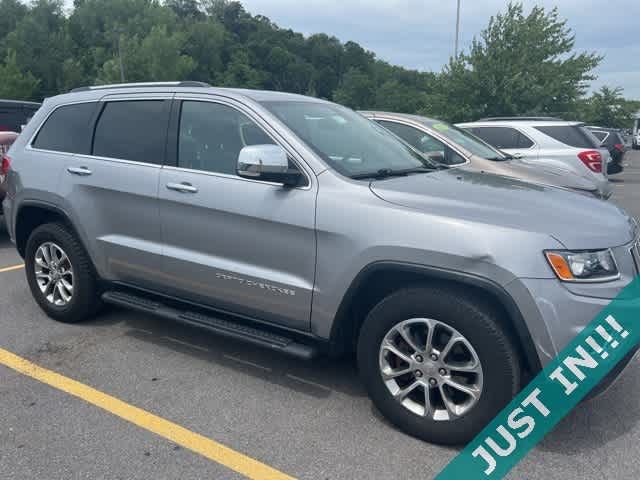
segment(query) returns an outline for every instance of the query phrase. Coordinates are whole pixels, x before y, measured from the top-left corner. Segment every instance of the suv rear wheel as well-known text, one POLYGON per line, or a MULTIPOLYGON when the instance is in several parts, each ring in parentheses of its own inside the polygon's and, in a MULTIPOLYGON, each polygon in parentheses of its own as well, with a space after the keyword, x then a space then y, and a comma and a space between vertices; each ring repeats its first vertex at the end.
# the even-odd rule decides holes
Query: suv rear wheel
POLYGON ((77 238, 63 224, 49 223, 37 227, 31 234, 27 242, 25 257, 25 265, 28 282, 33 295, 39 305, 49 317, 62 322, 71 323, 79 322, 95 314, 101 305, 98 293, 97 283, 93 268, 87 254, 77 238))
POLYGON ((470 440, 510 401, 520 388, 520 367, 517 353, 513 343, 501 327, 496 312, 480 298, 462 295, 458 291, 424 286, 400 290, 383 299, 368 315, 361 328, 358 344, 358 363, 361 374, 373 402, 384 415, 405 432, 430 442, 445 444, 460 444, 470 440))

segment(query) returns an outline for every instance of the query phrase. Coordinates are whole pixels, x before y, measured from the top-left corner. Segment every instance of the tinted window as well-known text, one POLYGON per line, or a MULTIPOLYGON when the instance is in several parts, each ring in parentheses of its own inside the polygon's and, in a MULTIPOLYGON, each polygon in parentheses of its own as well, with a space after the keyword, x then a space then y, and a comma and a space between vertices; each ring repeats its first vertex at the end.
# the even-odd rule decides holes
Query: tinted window
POLYGON ((401 138, 419 151, 426 155, 433 160, 450 165, 465 163, 465 159, 439 140, 427 134, 416 128, 395 122, 381 120, 377 122, 401 138))
POLYGON ((607 132, 601 131, 596 131, 592 130, 591 132, 600 142, 604 141, 606 137, 607 139, 608 134, 607 132))
POLYGON ((507 127, 472 127, 472 132, 491 145, 500 149, 524 149, 532 147, 534 144, 530 139, 516 129, 507 127))
POLYGON ((208 102, 185 101, 182 105, 178 145, 178 167, 235 175, 238 157, 241 149, 245 146, 263 144, 274 144, 270 137, 248 117, 233 108, 220 104, 208 102))
POLYGON ((585 128, 575 125, 563 125, 561 126, 547 126, 535 127, 536 129, 558 141, 567 145, 578 148, 586 148, 590 149, 600 147, 597 141, 585 128))
POLYGON ((164 155, 168 116, 168 101, 155 100, 147 101, 129 101, 111 102, 106 104, 97 123, 93 148, 93 155, 156 164, 162 164, 164 155))
POLYGON ((49 116, 37 135, 33 143, 34 148, 71 153, 86 154, 90 153, 92 129, 91 121, 96 107, 96 103, 84 103, 59 107, 49 116))

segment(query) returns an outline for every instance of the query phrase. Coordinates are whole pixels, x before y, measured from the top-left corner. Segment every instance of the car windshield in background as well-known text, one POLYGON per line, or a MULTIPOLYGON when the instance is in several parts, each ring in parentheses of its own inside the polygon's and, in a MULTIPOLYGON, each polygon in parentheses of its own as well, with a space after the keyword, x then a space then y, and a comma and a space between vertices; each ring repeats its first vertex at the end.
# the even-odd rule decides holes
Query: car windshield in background
POLYGON ((398 173, 420 171, 426 167, 432 169, 437 167, 412 149, 390 132, 349 109, 334 104, 315 102, 263 102, 262 104, 276 116, 329 164, 332 168, 349 177, 384 176, 394 172, 398 173))
POLYGON ((510 157, 498 150, 494 148, 470 132, 461 129, 452 125, 443 122, 435 121, 424 121, 426 125, 438 132, 453 142, 461 146, 474 155, 491 160, 498 161, 508 160, 510 157))
POLYGON ((600 143, 596 137, 584 127, 577 125, 558 125, 554 126, 545 126, 533 127, 560 142, 573 147, 591 149, 600 147, 600 143))

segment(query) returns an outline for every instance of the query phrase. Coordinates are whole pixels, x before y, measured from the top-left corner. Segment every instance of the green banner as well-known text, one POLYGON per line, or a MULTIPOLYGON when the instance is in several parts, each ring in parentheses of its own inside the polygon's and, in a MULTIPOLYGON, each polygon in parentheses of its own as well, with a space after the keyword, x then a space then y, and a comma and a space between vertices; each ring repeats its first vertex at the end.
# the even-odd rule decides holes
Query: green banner
POLYGON ((626 356, 636 349, 640 341, 640 276, 628 286, 551 362, 522 391, 459 455, 454 458, 436 478, 436 480, 454 480, 497 479, 502 478, 564 417, 626 356))

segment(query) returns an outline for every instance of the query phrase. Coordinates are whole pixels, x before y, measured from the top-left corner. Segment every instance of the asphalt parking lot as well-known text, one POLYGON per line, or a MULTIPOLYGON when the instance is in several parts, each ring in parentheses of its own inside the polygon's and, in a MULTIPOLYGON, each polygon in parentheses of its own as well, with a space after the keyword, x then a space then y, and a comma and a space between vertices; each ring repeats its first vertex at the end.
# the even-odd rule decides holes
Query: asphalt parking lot
MULTIPOLYGON (((27 365, 26 375, 0 364, 0 479, 148 479, 199 478, 240 479, 239 465, 256 478, 264 478, 268 470, 274 479, 424 479, 433 478, 458 451, 427 444, 400 433, 383 419, 368 399, 351 361, 320 360, 307 364, 155 318, 120 310, 110 310, 89 323, 68 326, 45 318, 30 296, 19 258, 2 227, 0 234, 0 353, 5 350, 64 377, 52 377, 53 386, 34 378, 37 366, 27 365), (76 396, 65 392, 63 379, 73 379, 96 390, 76 396), (179 427, 190 431, 174 442, 170 433, 179 427), (114 415, 112 411, 133 413, 134 422, 114 415), (211 452, 215 460, 192 451, 201 448, 211 452), (100 398, 100 391, 115 398, 100 398), (162 422, 173 422, 165 430, 162 422)), ((640 477, 640 361, 637 357, 609 392, 576 408, 514 471, 509 478, 546 479, 627 479, 640 477)), ((628 152, 625 172, 613 178, 615 192, 612 200, 640 219, 640 152, 628 152)))

